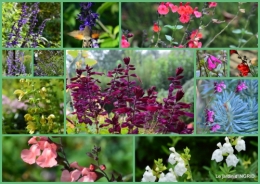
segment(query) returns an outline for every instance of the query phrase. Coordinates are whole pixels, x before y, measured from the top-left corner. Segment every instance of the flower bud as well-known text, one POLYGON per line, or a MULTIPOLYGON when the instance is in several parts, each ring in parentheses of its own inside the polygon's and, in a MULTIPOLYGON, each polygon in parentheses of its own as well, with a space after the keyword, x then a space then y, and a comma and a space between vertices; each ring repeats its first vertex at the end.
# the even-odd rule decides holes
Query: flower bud
POLYGON ((126 57, 123 59, 125 64, 128 65, 130 62, 130 57, 126 57))

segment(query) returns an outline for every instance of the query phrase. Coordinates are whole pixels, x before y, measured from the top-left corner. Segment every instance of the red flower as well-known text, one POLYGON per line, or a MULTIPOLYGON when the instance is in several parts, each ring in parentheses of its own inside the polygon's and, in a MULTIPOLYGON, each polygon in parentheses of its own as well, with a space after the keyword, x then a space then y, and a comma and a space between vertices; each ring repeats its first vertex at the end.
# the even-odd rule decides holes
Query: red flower
POLYGON ((178 11, 178 6, 171 3, 169 3, 169 7, 170 7, 172 12, 174 13, 178 11))
POLYGON ((217 3, 215 2, 210 2, 208 3, 209 7, 210 8, 218 6, 217 5, 217 3))
POLYGON ((249 66, 244 63, 242 63, 238 65, 237 68, 240 72, 241 75, 243 76, 247 76, 250 71, 249 66))
POLYGON ((169 8, 163 3, 161 3, 158 8, 157 10, 160 15, 164 15, 168 14, 169 10, 169 8))
POLYGON ((193 30, 190 36, 190 39, 193 40, 198 40, 202 38, 203 37, 202 32, 201 34, 198 30, 194 30, 194 32, 193 30))
POLYGON ((238 54, 239 53, 235 50, 230 50, 230 55, 234 54, 238 54))
POLYGON ((161 29, 156 22, 155 24, 154 22, 153 29, 154 32, 159 32, 161 29))

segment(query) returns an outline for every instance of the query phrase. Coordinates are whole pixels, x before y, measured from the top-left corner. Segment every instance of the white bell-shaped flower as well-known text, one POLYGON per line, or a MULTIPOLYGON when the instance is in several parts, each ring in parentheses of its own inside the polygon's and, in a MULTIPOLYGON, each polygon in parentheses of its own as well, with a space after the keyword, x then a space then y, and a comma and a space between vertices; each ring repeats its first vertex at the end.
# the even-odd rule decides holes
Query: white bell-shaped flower
POLYGON ((217 149, 213 152, 211 160, 216 160, 216 162, 221 162, 223 159, 222 151, 219 149, 217 149))
POLYGON ((176 152, 174 147, 172 147, 168 149, 174 153, 176 152))
POLYGON ((174 173, 179 176, 181 176, 187 171, 187 167, 186 169, 184 161, 182 161, 178 162, 179 163, 175 166, 174 170, 174 173))
POLYGON ((171 153, 168 159, 168 162, 172 164, 172 165, 176 163, 176 157, 175 153, 171 153))
POLYGON ((226 162, 228 167, 231 166, 237 167, 236 166, 239 160, 232 152, 231 155, 230 153, 226 159, 226 162))
POLYGON ((166 178, 164 173, 161 173, 159 178, 158 182, 167 182, 167 178, 166 178))
POLYGON ((221 149, 223 154, 228 153, 230 154, 234 152, 234 150, 232 146, 229 141, 229 139, 230 138, 226 137, 225 138, 226 143, 223 144, 223 148, 221 149))
POLYGON ((172 168, 170 168, 168 173, 166 174, 165 179, 166 177, 166 182, 177 182, 176 176, 175 175, 173 171, 172 172, 172 168))
POLYGON ((242 137, 238 137, 237 144, 236 143, 235 149, 239 152, 242 150, 244 150, 245 152, 246 148, 245 142, 242 138, 241 140, 242 137))
POLYGON ((154 176, 150 167, 148 166, 147 165, 145 173, 143 175, 142 182, 154 182, 156 180, 156 176, 154 176))

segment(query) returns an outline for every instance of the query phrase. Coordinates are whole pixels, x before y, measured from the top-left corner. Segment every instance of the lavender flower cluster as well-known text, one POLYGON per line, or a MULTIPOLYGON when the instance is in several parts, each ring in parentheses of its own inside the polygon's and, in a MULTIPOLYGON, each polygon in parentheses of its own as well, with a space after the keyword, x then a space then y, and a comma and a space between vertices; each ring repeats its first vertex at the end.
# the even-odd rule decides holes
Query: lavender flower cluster
POLYGON ((20 16, 20 19, 12 25, 12 28, 10 33, 9 33, 5 47, 9 48, 18 47, 24 48, 25 47, 30 47, 34 48, 38 47, 39 37, 41 37, 47 21, 51 19, 45 19, 39 27, 37 32, 35 32, 35 28, 38 21, 37 17, 40 10, 39 9, 39 2, 37 2, 27 6, 26 2, 25 2, 23 3, 22 4, 22 8, 20 16), (23 32, 27 29, 26 33, 23 32), (24 35, 26 36, 21 36, 24 35))
POLYGON ((15 76, 22 75, 26 73, 25 69, 25 65, 23 64, 24 58, 24 53, 23 51, 15 50, 9 50, 8 53, 6 63, 7 63, 6 74, 8 76, 15 76))
POLYGON ((92 9, 90 9, 93 4, 92 2, 87 2, 83 3, 80 3, 80 5, 81 9, 79 14, 78 15, 77 19, 79 19, 82 23, 79 28, 81 32, 87 25, 90 29, 95 25, 96 22, 96 19, 98 19, 99 15, 100 14, 94 13, 90 10, 92 9))

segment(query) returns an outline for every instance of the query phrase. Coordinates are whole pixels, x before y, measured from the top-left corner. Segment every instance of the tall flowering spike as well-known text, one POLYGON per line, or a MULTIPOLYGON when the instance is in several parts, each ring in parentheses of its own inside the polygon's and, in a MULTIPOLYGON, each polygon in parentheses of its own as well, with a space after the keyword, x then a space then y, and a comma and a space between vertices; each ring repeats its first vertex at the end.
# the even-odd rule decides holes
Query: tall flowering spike
POLYGON ((85 29, 86 25, 87 26, 91 29, 96 23, 96 21, 99 17, 99 14, 95 13, 92 12, 90 8, 92 7, 93 3, 91 2, 83 2, 85 3, 80 3, 81 10, 77 17, 77 20, 78 18, 81 23, 82 21, 82 23, 79 28, 81 31, 85 29))

